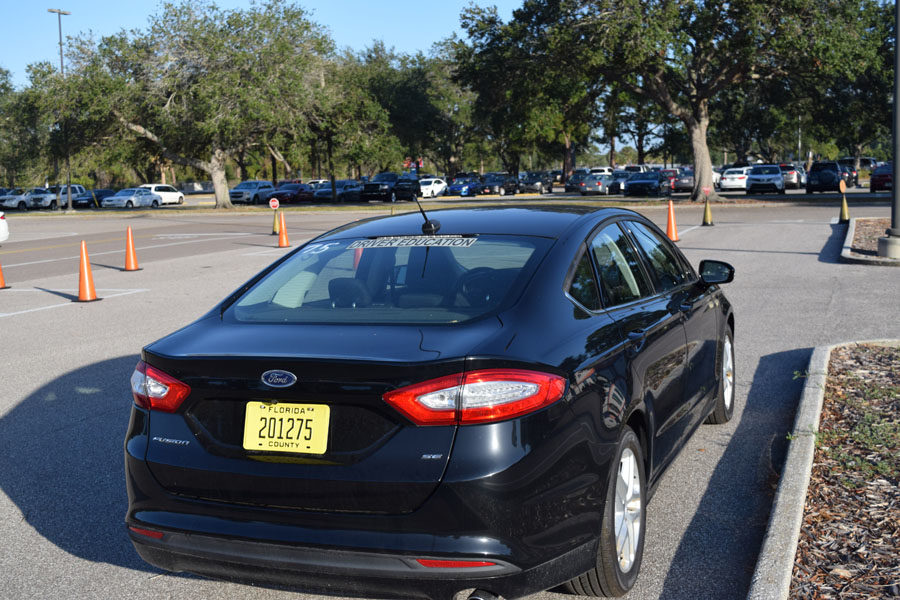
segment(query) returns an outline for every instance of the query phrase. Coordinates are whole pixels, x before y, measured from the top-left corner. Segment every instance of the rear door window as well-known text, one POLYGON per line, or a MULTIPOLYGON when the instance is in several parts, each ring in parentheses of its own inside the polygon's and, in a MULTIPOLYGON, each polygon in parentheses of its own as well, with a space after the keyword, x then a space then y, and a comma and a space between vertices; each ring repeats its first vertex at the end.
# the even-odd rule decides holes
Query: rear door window
POLYGON ((610 307, 630 302, 651 294, 652 289, 647 281, 640 264, 640 259, 622 229, 615 223, 605 227, 592 239, 590 247, 598 272, 605 306, 610 307))
POLYGON ((575 267, 571 282, 567 291, 569 296, 586 308, 590 310, 598 310, 602 307, 593 270, 591 265, 590 258, 587 252, 583 252, 575 267))
POLYGON ((656 285, 657 292, 663 293, 678 287, 690 279, 690 271, 666 241, 644 224, 633 221, 627 221, 626 226, 631 233, 646 261, 656 285))

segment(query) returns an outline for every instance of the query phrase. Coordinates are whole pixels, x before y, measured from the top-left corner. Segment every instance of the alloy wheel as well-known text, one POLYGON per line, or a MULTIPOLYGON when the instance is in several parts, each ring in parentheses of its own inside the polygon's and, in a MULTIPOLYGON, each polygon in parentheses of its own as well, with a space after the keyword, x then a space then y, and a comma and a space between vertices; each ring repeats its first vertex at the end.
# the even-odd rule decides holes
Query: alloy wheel
POLYGON ((615 505, 615 530, 617 558, 620 570, 624 573, 628 573, 634 564, 641 536, 642 494, 639 468, 636 457, 630 448, 625 448, 620 458, 616 482, 615 505))

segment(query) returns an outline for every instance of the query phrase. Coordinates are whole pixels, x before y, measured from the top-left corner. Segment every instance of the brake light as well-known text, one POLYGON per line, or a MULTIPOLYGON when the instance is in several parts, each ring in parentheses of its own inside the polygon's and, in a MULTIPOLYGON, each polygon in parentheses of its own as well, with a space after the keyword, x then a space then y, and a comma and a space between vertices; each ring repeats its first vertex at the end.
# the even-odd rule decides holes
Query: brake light
POLYGON ((451 375, 404 387, 384 394, 383 399, 419 426, 484 423, 506 420, 527 414, 548 406, 561 398, 565 392, 566 380, 562 377, 542 372, 514 369, 487 369, 468 373, 451 375))
POLYGON ((143 535, 155 539, 160 539, 164 536, 163 532, 155 531, 129 526, 130 530, 138 534, 143 535))
POLYGON ((740 175, 742 176, 738 176, 737 179, 742 180, 742 179, 746 179, 747 177, 744 175, 740 175))
POLYGON ((131 378, 131 386, 135 403, 143 408, 165 412, 175 412, 191 391, 188 385, 147 364, 143 361, 139 361, 131 378))

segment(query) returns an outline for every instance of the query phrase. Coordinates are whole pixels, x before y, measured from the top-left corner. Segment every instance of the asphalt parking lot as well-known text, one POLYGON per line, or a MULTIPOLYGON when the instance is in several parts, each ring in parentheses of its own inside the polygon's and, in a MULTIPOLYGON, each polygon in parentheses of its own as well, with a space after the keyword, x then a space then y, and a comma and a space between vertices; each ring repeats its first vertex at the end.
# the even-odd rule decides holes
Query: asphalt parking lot
MULTIPOLYGON (((0 247, 0 261, 8 288, 0 294, 0 598, 198 598, 261 599, 318 597, 163 573, 141 562, 130 546, 122 523, 126 502, 122 469, 122 442, 131 402, 128 381, 142 346, 202 315, 220 299, 286 251, 271 234, 272 214, 142 213, 10 218, 11 238, 0 247), (99 302, 72 303, 78 284, 78 246, 83 238, 88 244, 99 302), (124 273, 124 229, 133 227, 141 271, 124 273)), ((806 205, 715 206, 713 227, 700 227, 702 205, 677 207, 680 247, 696 266, 703 257, 730 261, 737 269, 737 279, 725 288, 736 314, 737 407, 732 422, 721 426, 703 425, 664 478, 648 509, 646 549, 641 574, 628 598, 729 599, 745 597, 763 536, 802 380, 813 346, 863 339, 900 338, 900 281, 896 269, 838 263, 846 226, 836 224, 837 206, 824 198, 806 205)), ((288 213, 288 229, 293 247, 327 229, 373 212, 353 211, 288 213)), ((851 216, 888 216, 887 203, 852 203, 851 216)), ((665 229, 665 208, 638 208, 665 229)), ((573 597, 552 591, 531 596, 532 600, 561 600, 573 597)), ((415 208, 405 203, 396 210, 415 208)))

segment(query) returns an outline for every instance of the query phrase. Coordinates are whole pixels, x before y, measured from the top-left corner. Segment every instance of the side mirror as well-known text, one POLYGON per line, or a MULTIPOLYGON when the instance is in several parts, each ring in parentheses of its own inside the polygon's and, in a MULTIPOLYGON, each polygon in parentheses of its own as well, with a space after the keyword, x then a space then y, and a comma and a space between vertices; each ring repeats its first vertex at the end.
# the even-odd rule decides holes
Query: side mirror
POLYGON ((712 260, 703 260, 700 264, 700 277, 703 282, 708 285, 728 283, 734 280, 735 268, 729 264, 722 261, 712 260))

